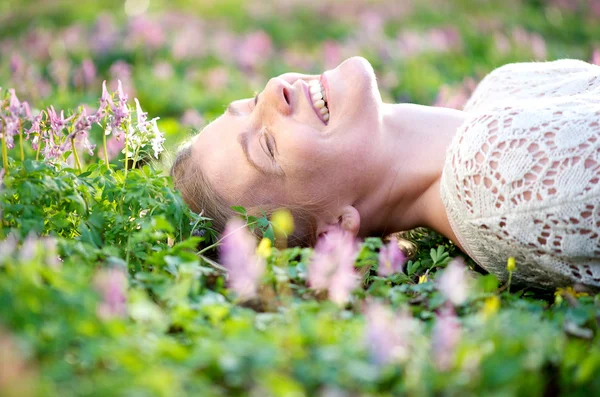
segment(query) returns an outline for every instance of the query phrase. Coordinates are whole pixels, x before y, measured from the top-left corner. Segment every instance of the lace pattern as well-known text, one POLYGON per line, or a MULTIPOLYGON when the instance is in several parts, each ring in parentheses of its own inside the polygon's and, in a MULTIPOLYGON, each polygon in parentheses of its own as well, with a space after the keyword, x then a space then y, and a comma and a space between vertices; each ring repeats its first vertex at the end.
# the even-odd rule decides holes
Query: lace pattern
POLYGON ((447 153, 441 184, 441 195, 453 229, 468 254, 485 269, 505 280, 507 257, 514 256, 519 270, 513 274, 513 280, 518 283, 541 287, 568 285, 579 283, 600 288, 600 67, 574 60, 562 60, 553 62, 512 64, 496 69, 482 81, 465 107, 471 115, 459 129, 447 153))

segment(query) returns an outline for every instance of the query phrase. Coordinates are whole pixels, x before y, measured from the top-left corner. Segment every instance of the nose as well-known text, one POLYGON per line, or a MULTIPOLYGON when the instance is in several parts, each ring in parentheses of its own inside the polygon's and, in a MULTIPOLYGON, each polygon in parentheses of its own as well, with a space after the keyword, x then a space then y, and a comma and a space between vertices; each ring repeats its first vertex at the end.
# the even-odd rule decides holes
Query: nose
POLYGON ((290 114, 292 110, 292 105, 294 93, 294 89, 288 82, 281 78, 276 77, 269 80, 263 92, 264 99, 263 100, 266 105, 271 108, 275 108, 279 112, 286 115, 290 114))

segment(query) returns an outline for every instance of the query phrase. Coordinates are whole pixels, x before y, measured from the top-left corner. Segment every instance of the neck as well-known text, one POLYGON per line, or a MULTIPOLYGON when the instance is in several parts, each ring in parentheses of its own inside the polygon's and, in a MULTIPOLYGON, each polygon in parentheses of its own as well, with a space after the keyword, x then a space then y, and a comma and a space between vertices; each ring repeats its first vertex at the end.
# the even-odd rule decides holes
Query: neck
POLYGON ((408 104, 383 104, 382 109, 380 150, 381 156, 377 162, 378 172, 381 178, 373 182, 368 196, 361 200, 360 207, 362 221, 361 234, 383 234, 410 229, 422 226, 431 228, 456 241, 449 225, 439 192, 439 183, 445 160, 445 153, 453 138, 457 129, 464 121, 465 113, 454 109, 408 104))

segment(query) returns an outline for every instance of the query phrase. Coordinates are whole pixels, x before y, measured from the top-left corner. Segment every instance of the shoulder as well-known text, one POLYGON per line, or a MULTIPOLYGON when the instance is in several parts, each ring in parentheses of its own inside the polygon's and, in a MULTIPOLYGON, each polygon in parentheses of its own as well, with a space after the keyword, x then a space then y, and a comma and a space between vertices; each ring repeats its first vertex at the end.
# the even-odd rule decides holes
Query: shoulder
POLYGON ((559 59, 561 60, 538 62, 523 62, 506 64, 495 69, 487 75, 493 77, 510 73, 538 73, 571 72, 584 71, 596 69, 600 70, 599 66, 591 64, 581 60, 573 59, 559 59))
POLYGON ((463 109, 468 112, 480 111, 503 102, 513 102, 523 100, 530 100, 535 98, 565 96, 574 95, 594 89, 600 90, 600 67, 580 60, 572 59, 562 59, 557 61, 510 63, 497 68, 484 77, 463 109))

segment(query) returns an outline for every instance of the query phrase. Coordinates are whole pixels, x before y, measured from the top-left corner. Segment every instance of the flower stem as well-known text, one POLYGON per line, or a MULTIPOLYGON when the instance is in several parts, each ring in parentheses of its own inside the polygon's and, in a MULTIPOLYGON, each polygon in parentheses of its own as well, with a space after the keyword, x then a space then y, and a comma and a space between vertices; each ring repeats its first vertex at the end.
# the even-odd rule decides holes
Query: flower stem
POLYGON ((510 271, 509 272, 507 284, 507 292, 510 293, 510 288, 512 277, 512 273, 514 272, 510 271))
POLYGON ((38 137, 38 147, 36 151, 36 156, 35 158, 37 162, 39 160, 39 156, 41 149, 42 141, 41 136, 41 132, 38 137))
POLYGON ((22 124, 19 120, 19 134, 20 152, 21 160, 23 163, 24 159, 24 154, 23 135, 23 131, 22 124))
POLYGON ((128 137, 127 130, 125 130, 125 161, 124 165, 125 167, 124 172, 125 178, 127 177, 128 165, 129 156, 128 155, 128 137))
MULTIPOLYGON (((5 137, 6 132, 6 128, 5 127, 0 135, 2 150, 3 166, 6 173, 8 173, 8 158, 7 147, 5 137)), ((0 123, 2 122, 0 119, 0 123)))
POLYGON ((110 165, 108 155, 107 146, 106 133, 103 133, 103 146, 105 161, 107 167, 110 171, 110 165))
POLYGON ((75 142, 73 137, 71 140, 71 143, 73 151, 74 158, 79 172, 81 173, 82 172, 82 168, 77 151, 75 146, 75 142))

